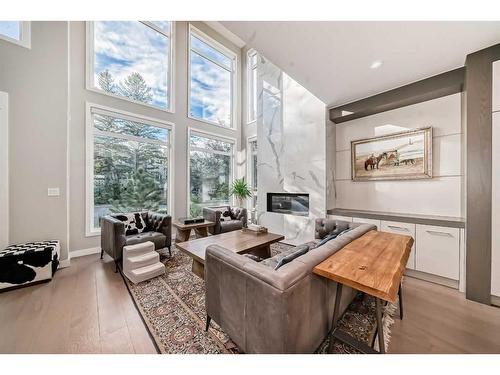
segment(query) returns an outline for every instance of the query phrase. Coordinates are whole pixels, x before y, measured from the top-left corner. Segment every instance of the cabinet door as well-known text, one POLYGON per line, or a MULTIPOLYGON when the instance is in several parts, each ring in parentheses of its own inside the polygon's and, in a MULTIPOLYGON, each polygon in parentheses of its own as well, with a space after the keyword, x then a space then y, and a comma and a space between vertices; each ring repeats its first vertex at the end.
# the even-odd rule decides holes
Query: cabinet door
POLYGON ((353 217, 353 222, 356 223, 372 224, 376 226, 378 231, 380 228, 380 220, 369 219, 365 218, 361 218, 353 217))
POLYGON ((328 219, 332 219, 339 220, 343 221, 352 222, 352 217, 343 216, 337 215, 327 215, 328 219))
POLYGON ((380 230, 384 232, 407 235, 411 236, 414 240, 414 243, 411 249, 411 251, 406 267, 409 269, 415 269, 415 234, 416 228, 415 224, 398 222, 390 221, 381 221, 381 225, 380 230))
POLYGON ((458 228, 452 228, 423 225, 416 225, 416 270, 455 280, 459 280, 459 261, 460 241, 458 228))

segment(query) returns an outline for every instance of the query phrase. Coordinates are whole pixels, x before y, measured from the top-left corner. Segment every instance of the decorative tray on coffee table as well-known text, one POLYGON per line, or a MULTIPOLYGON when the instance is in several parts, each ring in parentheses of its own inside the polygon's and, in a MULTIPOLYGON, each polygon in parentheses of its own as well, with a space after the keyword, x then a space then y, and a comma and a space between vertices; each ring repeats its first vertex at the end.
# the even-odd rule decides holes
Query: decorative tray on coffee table
POLYGON ((242 232, 254 234, 255 235, 266 234, 268 233, 268 229, 263 227, 262 229, 258 230, 253 230, 246 228, 242 228, 242 232))

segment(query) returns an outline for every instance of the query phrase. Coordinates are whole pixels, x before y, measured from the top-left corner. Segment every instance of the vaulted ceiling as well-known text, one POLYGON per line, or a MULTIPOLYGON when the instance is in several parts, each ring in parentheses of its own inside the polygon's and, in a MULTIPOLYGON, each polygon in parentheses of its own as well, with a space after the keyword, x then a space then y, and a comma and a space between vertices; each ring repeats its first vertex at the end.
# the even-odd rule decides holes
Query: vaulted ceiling
POLYGON ((466 55, 470 53, 500 42, 500 22, 337 22, 298 22, 224 21, 220 23, 245 42, 248 46, 253 47, 277 65, 328 105, 338 105, 372 95, 453 69, 464 65, 466 55), (375 61, 381 61, 382 65, 376 69, 369 68, 375 61))

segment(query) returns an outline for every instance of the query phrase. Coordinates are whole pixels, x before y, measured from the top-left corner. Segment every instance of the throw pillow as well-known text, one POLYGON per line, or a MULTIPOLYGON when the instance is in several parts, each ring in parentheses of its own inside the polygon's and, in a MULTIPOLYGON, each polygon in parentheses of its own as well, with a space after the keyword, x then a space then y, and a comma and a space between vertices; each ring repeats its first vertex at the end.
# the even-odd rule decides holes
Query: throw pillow
POLYGON ((275 270, 277 270, 284 265, 305 254, 309 251, 309 246, 307 245, 300 245, 295 248, 294 251, 286 255, 280 259, 279 260, 274 269, 275 270))
POLYGON ((316 247, 318 247, 326 243, 331 240, 332 240, 338 237, 351 230, 350 228, 344 229, 346 228, 342 229, 339 225, 339 228, 337 228, 319 242, 316 247))
POLYGON ((133 235, 138 234, 143 232, 146 226, 146 224, 141 214, 137 212, 136 213, 124 214, 114 216, 120 221, 124 222, 125 226, 125 235, 130 236, 128 235, 133 235))

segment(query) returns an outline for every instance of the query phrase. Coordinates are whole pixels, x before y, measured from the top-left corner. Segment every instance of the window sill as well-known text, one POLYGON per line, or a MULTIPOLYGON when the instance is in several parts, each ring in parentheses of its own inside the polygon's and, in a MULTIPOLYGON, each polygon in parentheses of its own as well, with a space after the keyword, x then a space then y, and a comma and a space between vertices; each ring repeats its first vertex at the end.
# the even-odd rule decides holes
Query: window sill
POLYGON ((101 236, 101 232, 100 230, 98 231, 94 231, 88 232, 87 230, 85 237, 94 237, 101 236))
POLYGON ((213 126, 217 128, 224 129, 231 131, 236 131, 236 128, 231 126, 232 127, 228 127, 221 125, 205 120, 193 117, 190 115, 187 116, 187 117, 192 120, 203 123, 213 126))
POLYGON ((86 90, 99 94, 121 100, 127 102, 135 104, 141 106, 157 110, 163 112, 172 114, 176 113, 174 111, 173 105, 171 108, 166 109, 145 103, 131 99, 121 96, 109 93, 87 85, 86 90))

